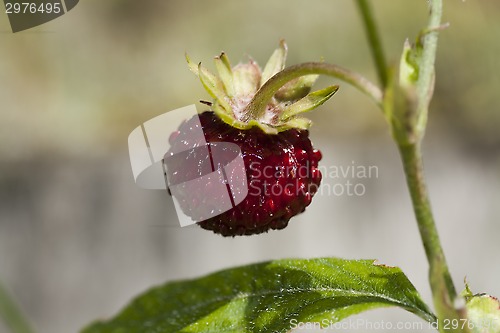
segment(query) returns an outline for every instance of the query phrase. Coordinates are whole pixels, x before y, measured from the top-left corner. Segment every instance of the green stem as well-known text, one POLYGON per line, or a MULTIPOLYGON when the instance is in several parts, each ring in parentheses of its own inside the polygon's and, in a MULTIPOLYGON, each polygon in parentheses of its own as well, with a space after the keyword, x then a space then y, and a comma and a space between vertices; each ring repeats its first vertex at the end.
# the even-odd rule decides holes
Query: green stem
POLYGON ((15 303, 11 298, 6 290, 5 290, 0 283, 0 318, 2 318, 7 327, 9 327, 12 333, 32 333, 33 331, 21 312, 15 303))
POLYGON ((387 64, 384 53, 381 40, 374 18, 372 9, 367 0, 357 0, 357 4, 361 14, 363 21, 365 30, 368 40, 370 46, 370 50, 375 63, 379 80, 383 88, 387 87, 388 79, 388 71, 387 64))
MULTIPOLYGON (((439 237, 438 231, 433 216, 426 186, 424 174, 423 164, 420 141, 416 143, 404 144, 398 145, 415 214, 420 234, 430 268, 429 273, 429 278, 435 307, 439 320, 439 330, 444 333, 445 320, 460 320, 463 316, 454 306, 454 301, 457 295, 448 267, 439 237)), ((468 332, 467 327, 450 329, 445 332, 468 332)))
POLYGON ((428 108, 433 95, 435 75, 435 63, 438 41, 438 32, 441 25, 441 20, 443 9, 442 0, 430 0, 430 17, 426 28, 419 37, 418 43, 422 43, 423 47, 421 57, 419 63, 419 72, 418 79, 416 83, 416 89, 418 101, 417 112, 419 115, 417 126, 417 131, 423 133, 425 130, 427 122, 428 108))
POLYGON ((426 29, 419 39, 422 47, 422 52, 418 67, 419 69, 419 75, 416 83, 417 101, 416 113, 419 114, 416 132, 418 136, 415 144, 409 145, 410 151, 404 147, 400 149, 405 166, 405 170, 411 173, 407 174, 409 187, 411 192, 416 214, 424 245, 431 268, 431 281, 437 282, 438 276, 432 276, 432 272, 443 274, 444 284, 447 290, 449 301, 453 302, 457 295, 450 275, 439 239, 427 196, 423 175, 421 154, 420 149, 420 144, 423 138, 427 121, 428 107, 433 94, 434 84, 434 70, 437 49, 438 37, 438 33, 437 29, 440 25, 443 9, 442 0, 430 0, 430 18, 426 29), (413 162, 413 166, 408 164, 413 162))
POLYGON ((361 75, 338 66, 332 64, 316 62, 309 62, 291 66, 286 68, 269 79, 259 90, 248 105, 246 114, 248 118, 259 119, 264 112, 268 103, 279 89, 288 82, 298 77, 314 74, 322 74, 334 77, 352 85, 370 97, 381 107, 382 103, 382 92, 377 86, 361 75))
POLYGON ((401 156, 414 210, 426 255, 432 270, 434 270, 436 265, 442 266, 439 270, 443 273, 446 287, 452 300, 456 297, 456 292, 448 269, 435 222, 433 216, 426 186, 423 168, 423 163, 420 144, 415 142, 415 144, 399 145, 399 149, 401 156))

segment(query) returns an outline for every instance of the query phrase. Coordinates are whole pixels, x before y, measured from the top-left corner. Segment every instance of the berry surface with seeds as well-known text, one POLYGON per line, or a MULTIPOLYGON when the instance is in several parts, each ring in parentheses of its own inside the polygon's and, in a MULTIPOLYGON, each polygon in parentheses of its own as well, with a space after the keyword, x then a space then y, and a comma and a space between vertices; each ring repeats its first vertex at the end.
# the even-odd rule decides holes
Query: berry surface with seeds
MULTIPOLYGON (((246 235, 258 234, 273 229, 282 229, 287 226, 290 218, 304 211, 310 203, 320 184, 322 175, 317 165, 322 156, 319 151, 313 149, 307 130, 292 129, 273 135, 267 134, 257 127, 246 130, 237 129, 221 121, 213 112, 207 111, 187 121, 171 139, 170 143, 173 151, 177 151, 199 144, 190 140, 195 136, 190 131, 197 131, 200 123, 207 143, 227 142, 236 144, 240 147, 246 170, 248 193, 244 200, 231 209, 221 214, 204 220, 198 223, 203 228, 225 236, 246 235)), ((199 190, 197 183, 185 182, 177 192, 177 199, 184 213, 189 216, 196 215, 199 207, 204 207, 204 197, 199 194, 207 192, 199 190)), ((181 159, 169 170, 182 170, 182 175, 171 173, 170 180, 174 183, 181 183, 175 176, 193 178, 203 173, 204 163, 186 163, 187 159, 181 159)), ((172 156, 173 152, 166 155, 172 156)))

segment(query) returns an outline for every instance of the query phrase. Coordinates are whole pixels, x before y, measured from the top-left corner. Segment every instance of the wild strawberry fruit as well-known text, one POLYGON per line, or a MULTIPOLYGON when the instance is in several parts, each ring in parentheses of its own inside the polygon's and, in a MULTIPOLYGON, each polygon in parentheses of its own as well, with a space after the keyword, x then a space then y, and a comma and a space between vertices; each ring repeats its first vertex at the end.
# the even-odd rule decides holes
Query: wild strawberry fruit
MULTIPOLYGON (((263 70, 252 60, 245 64, 240 64, 232 68, 226 55, 222 54, 214 59, 220 77, 216 77, 200 65, 196 66, 187 58, 191 70, 195 73, 214 100, 210 105, 212 110, 204 112, 184 122, 170 137, 170 148, 164 157, 169 160, 168 177, 170 183, 181 183, 187 179, 194 179, 203 173, 212 158, 195 150, 202 145, 211 145, 213 150, 220 143, 237 144, 243 157, 248 192, 242 201, 220 214, 204 219, 198 208, 205 204, 207 191, 200 191, 190 182, 185 182, 175 196, 185 214, 192 217, 203 228, 225 236, 247 235, 258 234, 273 229, 282 229, 286 227, 291 217, 303 212, 310 203, 320 184, 322 176, 317 164, 321 159, 321 153, 313 148, 309 136, 310 121, 298 115, 303 112, 311 110, 324 103, 337 91, 338 85, 310 93, 311 87, 318 75, 301 76, 288 82, 265 101, 266 87, 261 88, 269 79, 284 68, 287 50, 285 43, 281 42, 280 46, 273 54, 263 70), (205 138, 196 134, 200 132, 200 126, 205 138), (186 154, 173 154, 182 150, 186 154)), ((228 162, 232 152, 225 148, 220 151, 226 153, 228 162)), ((213 181, 207 181, 202 186, 214 186, 213 181)), ((227 177, 237 177, 237 173, 230 173, 227 177)))

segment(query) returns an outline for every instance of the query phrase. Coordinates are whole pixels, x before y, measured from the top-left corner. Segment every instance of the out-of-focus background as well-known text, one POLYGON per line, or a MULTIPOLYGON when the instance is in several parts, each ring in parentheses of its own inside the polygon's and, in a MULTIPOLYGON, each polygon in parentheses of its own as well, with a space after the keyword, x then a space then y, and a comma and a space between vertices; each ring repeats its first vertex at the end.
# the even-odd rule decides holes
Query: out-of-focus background
MULTIPOLYGON (((287 229, 253 237, 224 238, 196 228, 174 228, 170 222, 175 216, 164 192, 142 190, 134 184, 128 158, 127 137, 130 131, 152 117, 208 97, 185 64, 184 51, 210 67, 213 56, 226 50, 234 64, 251 56, 262 65, 283 37, 289 44, 288 64, 323 59, 355 70, 377 80, 357 10, 352 0, 188 1, 85 0, 67 14, 44 25, 13 35, 6 16, 0 13, 0 279, 40 333, 73 333, 93 320, 112 316, 138 293, 169 280, 196 277, 222 268, 276 258, 334 256, 349 258, 376 258, 387 264, 401 266, 428 302, 432 303, 427 282, 427 265, 416 227, 398 155, 383 118, 368 98, 344 84, 332 100, 309 116, 316 122, 311 134, 316 146, 323 151, 323 167, 375 166, 379 172, 366 179, 324 177, 323 186, 362 184, 364 195, 318 195, 305 213, 293 219, 287 229)), ((474 290, 500 296, 500 243, 498 239, 500 231, 500 68, 500 1, 446 0, 444 20, 452 25, 441 33, 437 64, 437 81, 425 146, 425 161, 433 206, 452 273, 459 290, 466 275, 474 290)), ((427 1, 379 1, 373 2, 389 60, 397 63, 405 38, 414 38, 427 21, 427 1)), ((401 310, 392 309, 360 315, 371 320, 420 321, 401 310)), ((323 78, 318 86, 333 82, 331 78, 323 78)), ((0 333, 7 330, 0 322, 0 333)))

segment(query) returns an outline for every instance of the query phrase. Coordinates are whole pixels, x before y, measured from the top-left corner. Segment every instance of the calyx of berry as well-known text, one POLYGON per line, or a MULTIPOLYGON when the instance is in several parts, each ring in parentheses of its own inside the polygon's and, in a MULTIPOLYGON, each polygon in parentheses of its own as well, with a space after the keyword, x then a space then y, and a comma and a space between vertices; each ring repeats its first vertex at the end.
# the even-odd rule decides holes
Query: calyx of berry
POLYGON ((256 126, 262 129, 265 133, 274 134, 293 128, 306 129, 310 127, 311 123, 309 119, 300 116, 300 114, 314 109, 326 102, 338 90, 338 86, 334 85, 311 93, 311 88, 319 75, 304 75, 291 80, 280 88, 267 103, 264 108, 257 110, 250 108, 249 104, 256 95, 263 94, 263 85, 273 76, 284 69, 287 53, 286 43, 282 40, 279 46, 271 56, 263 70, 259 66, 254 60, 250 59, 248 63, 240 63, 232 68, 226 54, 222 52, 214 61, 219 76, 213 74, 199 63, 195 65, 186 54, 187 60, 190 70, 198 76, 203 86, 214 100, 211 106, 216 115, 223 121, 233 127, 244 130, 256 126))

